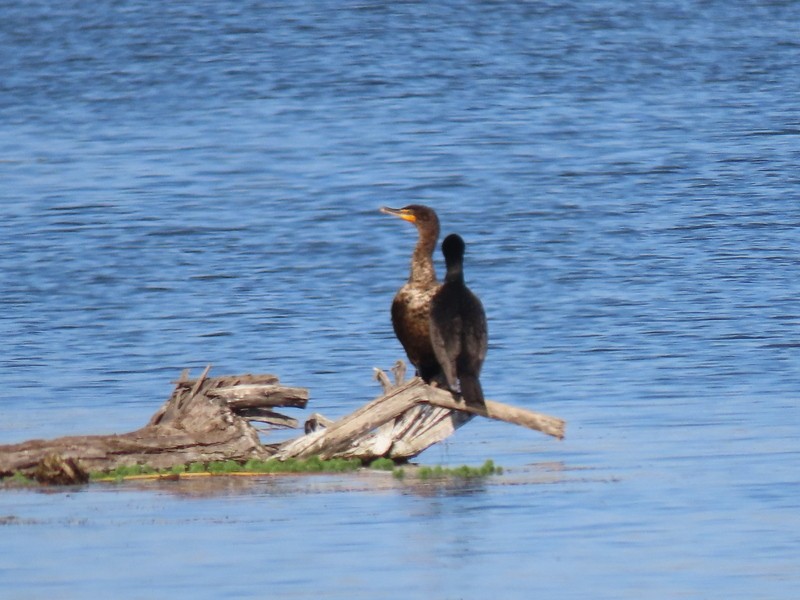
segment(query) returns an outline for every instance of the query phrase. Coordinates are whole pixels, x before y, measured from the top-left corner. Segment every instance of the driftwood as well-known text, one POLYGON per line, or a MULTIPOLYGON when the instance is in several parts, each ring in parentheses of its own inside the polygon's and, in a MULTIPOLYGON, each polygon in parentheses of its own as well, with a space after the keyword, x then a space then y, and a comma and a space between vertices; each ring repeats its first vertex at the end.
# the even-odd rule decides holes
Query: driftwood
POLYGON ((314 413, 305 423, 305 434, 280 444, 264 445, 250 421, 267 423, 274 427, 297 427, 298 421, 274 411, 276 407, 305 408, 309 397, 306 389, 281 385, 275 375, 252 375, 208 377, 209 367, 195 381, 184 371, 171 396, 143 428, 126 434, 61 437, 53 440, 33 440, 18 444, 0 446, 0 476, 21 472, 31 475, 49 472, 51 481, 60 483, 84 481, 85 471, 104 471, 136 464, 162 469, 195 462, 276 458, 281 460, 314 456, 358 458, 365 461, 380 457, 402 460, 410 459, 450 435, 476 415, 520 425, 559 438, 564 435, 564 422, 556 418, 487 400, 485 406, 472 406, 454 398, 450 392, 427 385, 417 377, 403 384, 404 368, 401 363, 393 368, 395 383, 381 370, 376 375, 384 388, 384 394, 349 415, 334 421, 314 413))
POLYGON ((133 432, 117 435, 70 436, 49 440, 33 440, 18 444, 0 446, 0 476, 18 471, 31 474, 45 457, 56 455, 79 460, 85 470, 100 471, 138 464, 147 465, 157 469, 170 468, 179 464, 228 460, 266 459, 273 453, 262 444, 256 431, 239 412, 246 414, 257 409, 269 410, 277 405, 305 406, 308 396, 306 389, 281 386, 274 375, 253 375, 207 378, 208 367, 197 380, 189 380, 186 371, 178 381, 172 395, 143 428, 133 432), (242 385, 246 390, 242 395, 228 394, 226 389, 242 385), (243 407, 239 401, 246 397, 243 407))
POLYGON ((564 434, 564 422, 557 418, 487 400, 485 407, 467 404, 454 398, 450 392, 426 385, 421 379, 416 377, 407 383, 396 387, 351 414, 327 426, 281 446, 275 456, 280 459, 301 458, 317 455, 322 458, 343 457, 357 457, 365 460, 380 457, 387 457, 398 460, 412 458, 449 435, 476 415, 508 422, 542 432, 560 439, 564 434))

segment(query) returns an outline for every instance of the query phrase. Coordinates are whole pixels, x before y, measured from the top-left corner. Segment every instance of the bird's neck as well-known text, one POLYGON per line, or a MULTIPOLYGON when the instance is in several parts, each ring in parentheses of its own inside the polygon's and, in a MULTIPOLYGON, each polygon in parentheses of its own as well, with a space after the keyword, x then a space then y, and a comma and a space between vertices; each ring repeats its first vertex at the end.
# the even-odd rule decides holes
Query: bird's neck
POLYGON ((455 283, 464 284, 463 263, 459 262, 447 264, 447 270, 445 278, 445 282, 450 283, 455 283))
POLYGON ((433 261, 433 254, 438 236, 438 231, 420 231, 418 240, 412 255, 411 268, 409 282, 426 284, 436 282, 436 276, 435 267, 433 261))

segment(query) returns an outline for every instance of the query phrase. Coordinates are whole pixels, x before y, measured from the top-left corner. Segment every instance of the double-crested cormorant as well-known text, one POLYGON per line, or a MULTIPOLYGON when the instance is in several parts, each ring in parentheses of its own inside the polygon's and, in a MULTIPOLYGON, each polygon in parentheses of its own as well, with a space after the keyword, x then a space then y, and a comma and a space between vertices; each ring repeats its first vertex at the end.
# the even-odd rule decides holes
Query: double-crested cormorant
POLYGON ((407 283, 401 287, 394 298, 391 311, 393 328, 407 355, 409 360, 415 367, 419 376, 428 384, 442 372, 431 344, 430 329, 430 300, 441 285, 437 280, 433 260, 433 254, 439 235, 439 220, 434 210, 424 205, 409 205, 399 209, 385 207, 381 208, 381 212, 399 217, 414 224, 418 232, 418 240, 412 255, 410 274, 407 283))
POLYGON ((430 330, 433 349, 451 390, 456 391, 460 390, 462 398, 468 403, 483 403, 484 399, 479 377, 482 365, 487 351, 488 337, 486 317, 481 302, 464 283, 463 264, 465 245, 463 239, 458 234, 449 234, 443 242, 442 248, 447 268, 445 281, 431 301, 431 321, 430 330))

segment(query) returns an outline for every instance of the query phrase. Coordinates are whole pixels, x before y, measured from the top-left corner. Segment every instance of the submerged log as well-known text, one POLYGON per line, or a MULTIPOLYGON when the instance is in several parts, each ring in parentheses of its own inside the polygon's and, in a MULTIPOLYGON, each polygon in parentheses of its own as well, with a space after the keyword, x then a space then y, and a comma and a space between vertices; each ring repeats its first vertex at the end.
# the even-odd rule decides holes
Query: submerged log
POLYGON ((187 370, 183 373, 170 397, 143 428, 126 434, 61 437, 53 440, 35 440, 0 447, 0 477, 19 472, 29 474, 40 473, 57 457, 74 470, 101 471, 138 464, 160 469, 197 462, 275 458, 281 460, 314 456, 357 458, 366 461, 381 457, 407 461, 446 437, 477 415, 500 420, 543 432, 560 439, 564 433, 564 422, 557 418, 487 400, 485 406, 472 406, 454 398, 450 392, 427 385, 417 377, 403 384, 404 364, 394 366, 395 383, 380 371, 377 375, 385 393, 351 414, 334 421, 315 413, 305 424, 306 434, 278 445, 264 445, 250 420, 285 427, 297 427, 297 420, 273 411, 276 406, 305 408, 309 392, 303 388, 282 386, 275 375, 249 375, 208 377, 210 366, 195 380, 190 380, 187 370))

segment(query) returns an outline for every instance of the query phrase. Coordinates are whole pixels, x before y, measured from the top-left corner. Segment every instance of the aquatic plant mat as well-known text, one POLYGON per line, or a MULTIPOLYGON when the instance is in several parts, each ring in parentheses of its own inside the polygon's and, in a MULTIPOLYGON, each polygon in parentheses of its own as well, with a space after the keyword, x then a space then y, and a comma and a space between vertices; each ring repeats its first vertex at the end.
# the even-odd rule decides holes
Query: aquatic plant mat
POLYGON ((188 370, 182 373, 170 397, 143 428, 126 434, 63 437, 51 440, 34 440, 12 445, 0 445, 0 477, 8 477, 16 473, 43 483, 66 484, 88 482, 90 472, 111 472, 118 468, 147 467, 155 472, 182 468, 186 465, 224 463, 245 464, 249 461, 286 461, 315 458, 321 461, 340 459, 365 464, 380 458, 404 462, 446 438, 476 415, 508 422, 541 432, 559 439, 563 438, 565 423, 561 419, 487 400, 485 405, 467 405, 448 391, 427 385, 417 377, 403 383, 405 367, 398 363, 393 369, 395 380, 393 384, 384 371, 376 370, 376 377, 384 387, 384 394, 350 414, 335 421, 318 414, 312 415, 304 424, 305 434, 278 444, 263 444, 252 422, 266 423, 272 427, 298 427, 298 421, 275 411, 276 407, 306 408, 308 400, 308 389, 281 385, 277 376, 269 374, 208 377, 210 366, 196 379, 190 379, 188 370))
MULTIPOLYGON (((90 480, 100 482, 142 481, 149 480, 170 481, 189 480, 198 478, 223 476, 248 477, 287 475, 312 475, 346 473, 370 470, 374 472, 381 471, 391 473, 396 479, 404 479, 408 476, 422 480, 465 479, 479 479, 503 473, 503 469, 489 460, 479 467, 464 465, 458 467, 426 466, 399 464, 386 458, 377 459, 368 465, 363 465, 359 459, 338 459, 322 460, 315 456, 308 459, 290 459, 286 461, 271 459, 266 461, 252 460, 244 464, 233 461, 221 461, 207 464, 195 463, 160 471, 156 471, 146 466, 119 467, 110 472, 90 473, 90 480)), ((26 481, 17 474, 17 483, 26 481)))

